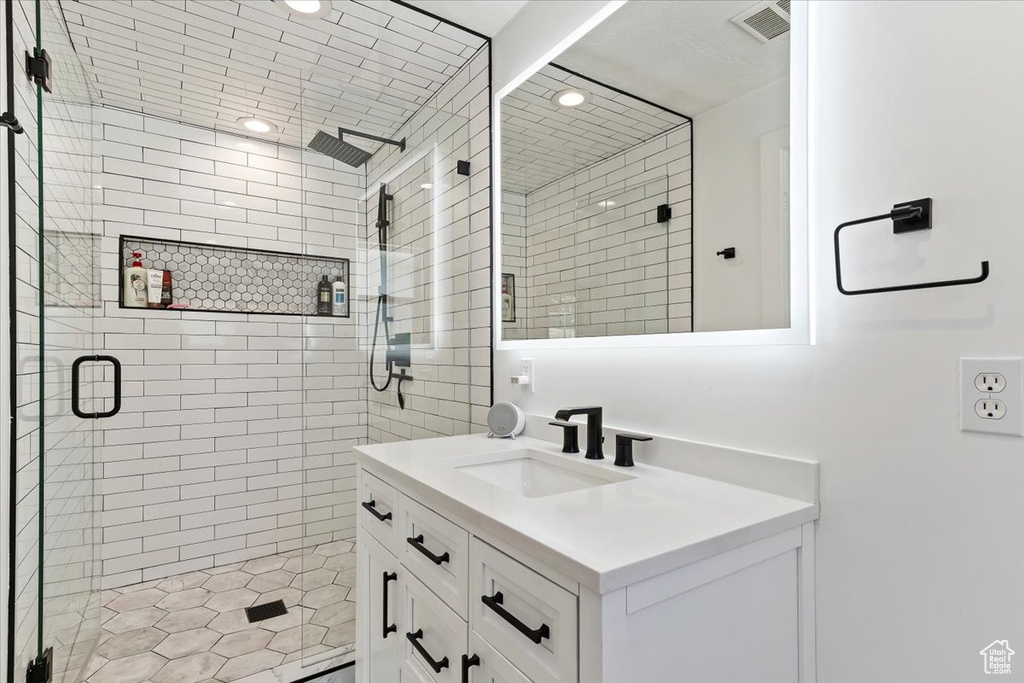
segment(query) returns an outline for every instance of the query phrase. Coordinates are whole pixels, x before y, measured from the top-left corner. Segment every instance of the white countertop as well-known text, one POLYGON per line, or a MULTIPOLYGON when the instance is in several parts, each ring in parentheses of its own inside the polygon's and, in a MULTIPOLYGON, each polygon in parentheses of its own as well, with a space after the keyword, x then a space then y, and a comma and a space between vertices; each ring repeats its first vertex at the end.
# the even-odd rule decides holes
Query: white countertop
POLYGON ((523 550, 594 591, 605 593, 814 520, 818 515, 818 505, 698 476, 638 463, 632 468, 616 468, 608 452, 604 461, 585 461, 582 454, 562 454, 556 444, 531 438, 488 439, 483 434, 360 446, 355 448, 361 466, 383 478, 391 480, 427 506, 459 517, 505 543, 523 550), (453 464, 465 464, 465 457, 524 449, 537 449, 564 460, 635 476, 631 480, 537 498, 524 497, 457 470, 453 464))

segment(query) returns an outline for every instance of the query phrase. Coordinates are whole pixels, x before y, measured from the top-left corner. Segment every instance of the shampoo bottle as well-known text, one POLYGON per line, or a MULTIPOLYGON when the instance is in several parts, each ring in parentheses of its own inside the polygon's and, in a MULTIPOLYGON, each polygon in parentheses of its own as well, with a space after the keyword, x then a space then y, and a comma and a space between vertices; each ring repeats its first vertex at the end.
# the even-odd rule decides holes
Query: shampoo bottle
POLYGON ((142 253, 135 250, 133 254, 133 260, 131 266, 125 268, 123 275, 122 300, 123 306, 128 307, 144 308, 148 306, 147 285, 148 274, 141 261, 142 253))
POLYGON ((332 286, 332 312, 334 316, 348 316, 348 311, 347 286, 342 276, 338 276, 332 286))
POLYGON ((164 271, 154 268, 150 268, 147 273, 147 299, 149 308, 162 308, 161 301, 163 275, 164 271))
POLYGON ((331 316, 332 312, 332 305, 331 301, 332 293, 332 289, 328 275, 323 275, 317 286, 317 315, 331 316))

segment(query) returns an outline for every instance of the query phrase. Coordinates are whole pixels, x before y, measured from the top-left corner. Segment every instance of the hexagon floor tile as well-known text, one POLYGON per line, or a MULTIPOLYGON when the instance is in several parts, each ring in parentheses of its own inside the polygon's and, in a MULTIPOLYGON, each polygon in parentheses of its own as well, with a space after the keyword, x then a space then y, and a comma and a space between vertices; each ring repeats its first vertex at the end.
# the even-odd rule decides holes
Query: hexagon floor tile
POLYGON ((87 667, 86 683, 229 683, 301 658, 350 655, 354 647, 354 604, 349 600, 348 577, 354 575, 355 554, 350 541, 337 542, 185 574, 103 592, 102 639, 87 667), (251 624, 242 607, 283 599, 289 613, 251 624))

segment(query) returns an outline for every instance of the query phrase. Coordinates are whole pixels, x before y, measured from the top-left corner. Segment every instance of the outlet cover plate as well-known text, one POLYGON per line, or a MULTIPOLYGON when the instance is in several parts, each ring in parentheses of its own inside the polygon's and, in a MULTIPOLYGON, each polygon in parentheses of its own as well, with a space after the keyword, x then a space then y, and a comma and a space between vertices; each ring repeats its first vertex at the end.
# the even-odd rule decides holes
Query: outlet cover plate
POLYGON ((1024 437, 1024 358, 960 358, 960 408, 961 430, 966 431, 1024 437), (974 407, 980 399, 996 399, 1006 405, 1005 415, 999 419, 987 419, 978 415, 974 407), (987 373, 997 373, 1005 379, 1005 388, 996 394, 979 390, 976 380, 978 376, 987 373))

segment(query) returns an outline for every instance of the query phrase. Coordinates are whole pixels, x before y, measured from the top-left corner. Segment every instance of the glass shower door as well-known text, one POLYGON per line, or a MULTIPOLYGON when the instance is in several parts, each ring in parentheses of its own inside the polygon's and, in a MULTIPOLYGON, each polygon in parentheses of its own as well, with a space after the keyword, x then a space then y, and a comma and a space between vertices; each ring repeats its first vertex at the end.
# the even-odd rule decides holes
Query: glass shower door
POLYGON ((32 53, 36 79, 17 79, 16 111, 25 133, 15 138, 18 364, 18 493, 16 514, 16 659, 19 679, 27 667, 50 668, 53 682, 76 683, 98 639, 100 630, 95 511, 95 418, 111 414, 111 403, 99 391, 114 392, 114 372, 97 352, 97 321, 102 311, 98 259, 100 235, 93 222, 93 127, 89 83, 76 59, 56 0, 14 3, 15 55, 32 53))

